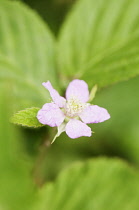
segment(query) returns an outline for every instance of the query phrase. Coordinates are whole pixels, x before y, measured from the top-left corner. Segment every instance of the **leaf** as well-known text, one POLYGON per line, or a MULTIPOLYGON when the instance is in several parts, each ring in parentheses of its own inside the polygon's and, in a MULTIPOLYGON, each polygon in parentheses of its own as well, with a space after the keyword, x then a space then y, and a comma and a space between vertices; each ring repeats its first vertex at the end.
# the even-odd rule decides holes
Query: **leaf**
POLYGON ((0 81, 7 80, 11 85, 11 90, 15 96, 17 101, 15 110, 24 109, 28 103, 29 106, 41 106, 44 102, 49 101, 49 95, 45 89, 41 87, 41 83, 49 80, 54 84, 52 85, 57 85, 57 78, 55 64, 55 41, 53 36, 50 30, 37 13, 29 8, 21 2, 2 0, 0 2, 0 54, 0 81))
MULTIPOLYGON (((23 80, 24 76, 21 77, 21 74, 18 68, 13 64, 6 59, 0 56, 0 83, 4 83, 3 82, 7 84, 8 85, 4 87, 7 89, 11 88, 10 89, 12 94, 16 101, 16 103, 10 105, 12 106, 14 110, 22 109, 24 107, 29 107, 27 106, 38 104, 38 101, 41 102, 41 96, 40 89, 32 85, 29 81, 23 80)), ((46 94, 47 96, 47 91, 46 94)), ((42 91, 43 93, 43 90, 42 91)))
POLYGON ((93 125, 92 127, 96 134, 96 141, 95 141, 92 149, 96 152, 95 148, 98 150, 97 153, 101 153, 109 155, 114 155, 123 157, 134 164, 139 165, 139 128, 138 130, 139 122, 138 112, 139 102, 138 92, 139 86, 139 76, 128 81, 117 84, 110 88, 102 90, 95 99, 95 104, 103 105, 104 107, 108 109, 110 114, 111 114, 111 118, 110 122, 108 121, 101 126, 97 125, 93 125))
POLYGON ((116 159, 99 158, 99 159, 90 160, 85 163, 77 163, 72 166, 61 173, 57 180, 53 183, 48 183, 40 192, 39 196, 40 200, 34 205, 34 210, 40 210, 47 209, 56 210, 54 209, 60 210, 64 209, 69 210, 75 210, 79 209, 84 210, 118 210, 127 210, 138 209, 139 201, 138 202, 139 188, 139 181, 138 183, 139 174, 136 172, 126 164, 120 160, 116 159))
POLYGON ((40 109, 41 108, 31 107, 33 108, 28 108, 24 110, 20 111, 15 114, 14 115, 11 120, 12 123, 20 125, 29 127, 33 127, 35 128, 45 126, 39 122, 36 116, 37 116, 37 114, 40 109))
POLYGON ((4 85, 0 85, 0 108, 1 112, 0 117, 0 209, 3 210, 30 210, 34 199, 35 199, 35 193, 34 191, 35 187, 31 175, 31 162, 29 158, 25 154, 21 148, 22 137, 18 130, 13 127, 9 122, 9 117, 11 114, 11 101, 12 101, 10 93, 6 89, 4 85))
POLYGON ((102 87, 130 78, 139 74, 139 18, 138 14, 139 8, 138 0, 132 0, 134 1, 126 0, 80 0, 73 8, 63 25, 59 37, 58 58, 59 66, 63 75, 69 79, 69 77, 80 78, 86 80, 91 88, 95 84, 102 87))

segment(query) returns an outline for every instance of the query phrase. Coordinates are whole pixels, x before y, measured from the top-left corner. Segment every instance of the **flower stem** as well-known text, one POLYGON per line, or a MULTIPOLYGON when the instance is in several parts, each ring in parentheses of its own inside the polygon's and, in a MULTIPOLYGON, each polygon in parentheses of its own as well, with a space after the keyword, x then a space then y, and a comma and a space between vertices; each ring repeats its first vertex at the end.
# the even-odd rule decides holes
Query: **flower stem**
POLYGON ((42 170, 45 158, 47 154, 47 152, 49 148, 51 145, 51 143, 48 137, 48 135, 46 136, 45 137, 42 144, 40 145, 38 154, 33 170, 33 174, 34 180, 37 186, 40 187, 44 184, 45 181, 42 173, 42 170))

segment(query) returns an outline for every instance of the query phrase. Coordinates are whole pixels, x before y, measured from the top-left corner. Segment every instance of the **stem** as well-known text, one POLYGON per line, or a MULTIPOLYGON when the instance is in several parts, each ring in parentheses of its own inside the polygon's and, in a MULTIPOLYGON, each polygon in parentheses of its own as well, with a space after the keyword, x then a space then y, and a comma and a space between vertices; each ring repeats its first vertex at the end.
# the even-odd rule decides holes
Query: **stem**
POLYGON ((44 177, 43 177, 41 172, 42 170, 43 165, 45 157, 46 157, 47 151, 49 148, 51 144, 51 142, 47 139, 49 139, 48 136, 48 134, 46 139, 46 136, 42 144, 39 149, 39 153, 34 166, 33 171, 34 180, 37 186, 40 187, 44 184, 44 177))

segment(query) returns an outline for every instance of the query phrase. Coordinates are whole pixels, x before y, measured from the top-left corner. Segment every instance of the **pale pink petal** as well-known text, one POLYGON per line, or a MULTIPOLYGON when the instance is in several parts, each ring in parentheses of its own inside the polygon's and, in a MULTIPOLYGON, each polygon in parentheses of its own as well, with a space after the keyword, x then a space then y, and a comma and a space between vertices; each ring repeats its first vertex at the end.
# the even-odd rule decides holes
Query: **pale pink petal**
POLYGON ((59 109, 58 105, 57 105, 53 103, 47 103, 41 108, 43 109, 40 109, 37 115, 37 119, 38 119, 40 123, 51 126, 52 127, 58 126, 61 125, 62 122, 64 121, 65 117, 63 112, 59 109))
POLYGON ((109 119, 110 117, 110 115, 106 109, 98 106, 96 105, 92 105, 90 106, 89 106, 86 108, 85 109, 82 113, 79 114, 79 116, 84 123, 99 123, 109 119))
POLYGON ((66 98, 67 100, 71 98, 72 97, 76 98, 82 102, 84 102, 84 103, 88 101, 89 99, 89 93, 88 86, 85 81, 76 79, 72 81, 67 88, 66 93, 66 98))
POLYGON ((90 137, 92 132, 91 133, 91 128, 84 123, 80 121, 75 119, 71 119, 67 124, 65 130, 66 128, 66 133, 69 137, 75 139, 73 138, 78 138, 82 136, 86 136, 90 137))
POLYGON ((54 89, 49 81, 47 82, 42 83, 42 85, 49 91, 52 98, 55 103, 56 104, 60 107, 64 107, 66 101, 65 98, 60 96, 58 92, 54 89))

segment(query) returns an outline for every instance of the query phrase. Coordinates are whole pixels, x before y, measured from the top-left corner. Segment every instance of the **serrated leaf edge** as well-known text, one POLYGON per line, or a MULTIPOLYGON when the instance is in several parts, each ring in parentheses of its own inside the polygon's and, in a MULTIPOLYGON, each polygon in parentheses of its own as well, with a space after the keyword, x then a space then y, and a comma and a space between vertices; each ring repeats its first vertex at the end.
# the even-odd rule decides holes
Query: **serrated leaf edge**
MULTIPOLYGON (((23 110, 21 110, 17 112, 14 114, 13 115, 10 119, 10 123, 12 123, 16 125, 22 125, 24 127, 35 128, 39 128, 45 126, 45 125, 40 123, 40 125, 36 126, 30 126, 26 124, 19 123, 15 123, 13 120, 14 115, 17 115, 21 112, 26 110, 33 109, 33 108, 36 109, 41 109, 37 107, 30 107, 32 108, 27 108, 23 110)), ((36 119, 37 119, 37 118, 36 117, 36 119)))

